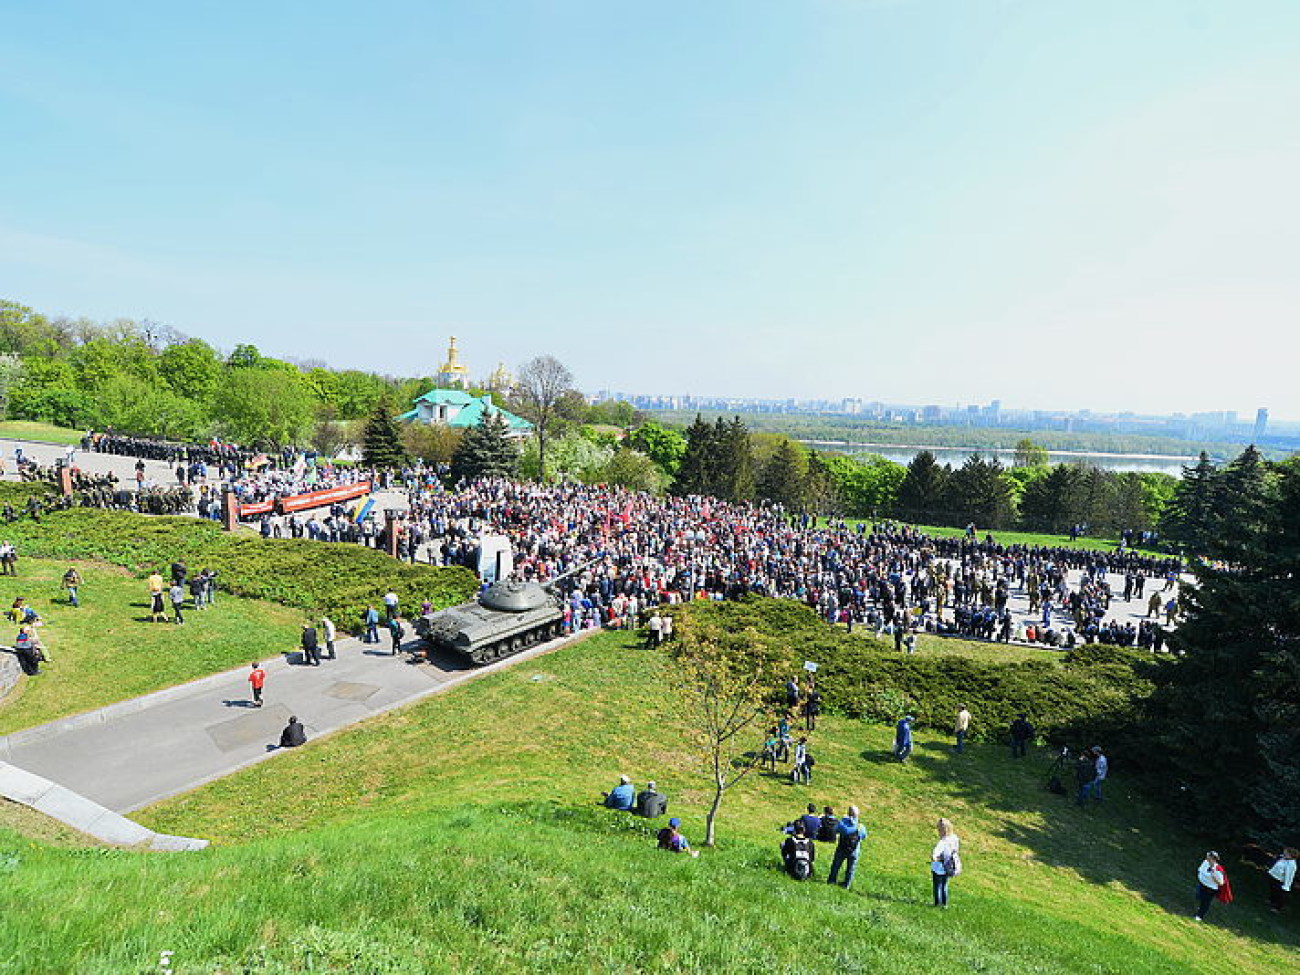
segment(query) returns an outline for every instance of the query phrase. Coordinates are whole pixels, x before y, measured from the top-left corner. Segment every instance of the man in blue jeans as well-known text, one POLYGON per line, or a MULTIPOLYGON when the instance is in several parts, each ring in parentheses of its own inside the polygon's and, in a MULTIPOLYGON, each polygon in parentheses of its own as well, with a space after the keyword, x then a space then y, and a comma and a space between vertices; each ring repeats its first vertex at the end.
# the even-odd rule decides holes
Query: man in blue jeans
POLYGON ((862 841, 868 835, 866 829, 859 824, 859 809, 855 806, 849 806, 846 816, 842 817, 836 827, 836 847, 827 883, 836 884, 841 865, 847 867, 842 887, 849 889, 855 875, 862 841))

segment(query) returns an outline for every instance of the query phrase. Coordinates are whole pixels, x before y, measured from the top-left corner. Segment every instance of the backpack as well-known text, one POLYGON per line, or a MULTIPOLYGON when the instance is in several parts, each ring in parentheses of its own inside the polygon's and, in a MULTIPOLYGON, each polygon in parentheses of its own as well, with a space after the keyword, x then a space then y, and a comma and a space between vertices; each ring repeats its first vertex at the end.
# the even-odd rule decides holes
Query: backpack
POLYGON ((943 864, 946 875, 952 877, 961 875, 962 871, 962 865, 959 853, 954 851, 945 860, 943 864))
POLYGON ((804 758, 804 766, 809 769, 813 768, 816 763, 812 753, 806 751, 804 758))
POLYGON ((837 821, 834 817, 826 816, 822 816, 821 823, 816 838, 820 842, 833 842, 835 839, 835 829, 837 821))
POLYGON ((855 828, 852 833, 839 833, 837 846, 839 850, 848 855, 852 855, 856 854, 862 839, 862 834, 859 828, 855 828))
POLYGON ((812 873, 811 850, 811 841, 806 838, 795 838, 794 843, 794 849, 787 865, 788 872, 796 880, 805 880, 810 878, 812 873))

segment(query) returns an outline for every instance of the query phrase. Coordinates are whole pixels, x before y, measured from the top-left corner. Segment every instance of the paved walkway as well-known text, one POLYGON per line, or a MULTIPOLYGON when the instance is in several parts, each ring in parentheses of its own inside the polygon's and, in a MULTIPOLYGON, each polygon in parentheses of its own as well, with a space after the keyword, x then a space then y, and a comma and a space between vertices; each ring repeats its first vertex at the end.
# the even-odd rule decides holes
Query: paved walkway
POLYGON ((276 755, 280 732, 293 714, 303 722, 309 740, 443 690, 477 675, 517 664, 575 638, 552 641, 492 665, 474 668, 449 655, 414 664, 406 654, 388 655, 389 642, 370 646, 350 638, 336 641, 338 660, 324 660, 319 667, 301 665, 297 653, 261 663, 267 674, 263 708, 253 708, 246 668, 215 675, 80 715, 0 737, 0 760, 48 779, 116 813, 126 813, 276 755))

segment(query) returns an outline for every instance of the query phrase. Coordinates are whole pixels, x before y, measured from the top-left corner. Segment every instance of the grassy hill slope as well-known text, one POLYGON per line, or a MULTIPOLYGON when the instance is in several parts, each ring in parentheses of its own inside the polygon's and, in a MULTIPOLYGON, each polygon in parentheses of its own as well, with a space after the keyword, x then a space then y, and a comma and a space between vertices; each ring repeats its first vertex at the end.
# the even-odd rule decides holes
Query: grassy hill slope
MULTIPOLYGON (((1201 848, 1130 793, 1118 768, 1105 806, 1080 810, 1041 789, 1045 757, 1013 763, 993 745, 955 756, 944 739, 920 735, 914 763, 901 767, 888 759, 889 728, 846 719, 824 718, 814 737, 818 781, 806 788, 778 775, 754 776, 727 798, 717 847, 694 860, 653 850, 653 825, 593 805, 620 772, 659 780, 692 839, 702 834, 702 781, 667 698, 665 659, 609 632, 323 740, 147 810, 140 818, 154 828, 215 839, 214 849, 193 855, 55 849, 0 831, 0 906, 6 929, 0 972, 152 972, 166 949, 176 972, 672 971, 745 972, 1219 972, 1227 963, 1241 973, 1283 971, 1295 959, 1296 921, 1266 914, 1259 877, 1234 869, 1239 903, 1213 913, 1209 926, 1191 923, 1191 889, 1201 848), (808 802, 862 806, 870 835, 854 891, 789 881, 777 868, 777 830, 808 802), (929 906, 928 855, 937 816, 951 816, 962 838, 966 873, 953 883, 953 905, 944 913, 929 906)), ((830 861, 822 850, 819 880, 830 861)))

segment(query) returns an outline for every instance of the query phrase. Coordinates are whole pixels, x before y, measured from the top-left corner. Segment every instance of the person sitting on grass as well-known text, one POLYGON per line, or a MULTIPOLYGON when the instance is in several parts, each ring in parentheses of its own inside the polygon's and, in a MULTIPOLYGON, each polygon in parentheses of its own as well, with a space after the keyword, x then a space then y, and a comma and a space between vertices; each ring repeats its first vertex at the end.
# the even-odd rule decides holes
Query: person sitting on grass
POLYGON ((796 880, 806 880, 811 878, 816 854, 814 841, 808 835, 803 819, 794 822, 793 832, 782 844, 781 851, 785 868, 788 874, 796 880))
POLYGON ((654 781, 650 781, 644 790, 637 795, 635 811, 637 815, 647 818, 657 818, 666 812, 668 801, 666 795, 658 791, 654 781))
POLYGON ((685 852, 694 857, 698 856, 698 852, 692 849, 686 837, 680 833, 681 820, 675 816, 669 820, 669 824, 657 833, 657 849, 678 853, 685 852))
POLYGON ((614 789, 607 793, 602 793, 603 804, 608 808, 624 811, 631 811, 635 803, 635 791, 630 778, 626 775, 620 775, 620 782, 614 789))

